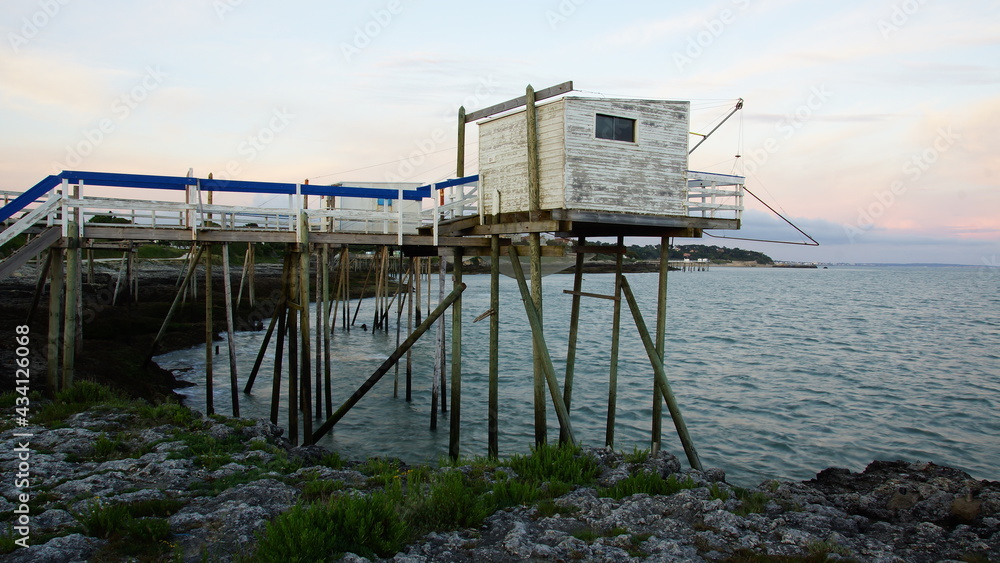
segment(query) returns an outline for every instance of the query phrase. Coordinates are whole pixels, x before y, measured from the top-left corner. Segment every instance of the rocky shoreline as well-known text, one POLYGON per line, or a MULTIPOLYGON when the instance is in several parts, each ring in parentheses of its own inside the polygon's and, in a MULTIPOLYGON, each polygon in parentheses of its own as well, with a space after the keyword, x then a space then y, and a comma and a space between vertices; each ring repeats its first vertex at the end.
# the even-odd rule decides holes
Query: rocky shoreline
POLYGON ((435 508, 429 492, 420 507, 437 510, 465 526, 430 525, 388 554, 323 553, 322 558, 345 561, 688 561, 1000 561, 1000 482, 975 480, 961 471, 926 463, 875 461, 862 474, 829 468, 807 482, 767 481, 749 490, 727 484, 722 470, 685 471, 673 455, 585 448, 571 454, 592 471, 575 480, 551 477, 528 481, 526 459, 493 462, 474 460, 443 468, 410 467, 397 460, 346 461, 320 447, 292 447, 282 436, 282 429, 267 422, 205 417, 173 403, 155 405, 121 398, 96 385, 82 390, 49 404, 35 405, 33 424, 15 430, 31 438, 15 438, 11 422, 4 421, 0 470, 6 477, 19 471, 15 450, 29 441, 30 488, 17 490, 13 477, 0 483, 0 561, 18 562, 121 561, 265 561, 282 559, 274 551, 281 521, 297 511, 410 490, 455 477, 464 487, 487 491, 476 501, 497 497, 499 491, 527 485, 534 501, 503 506, 479 520, 455 519, 458 505, 448 502, 435 508), (12 526, 26 509, 29 548, 13 542, 23 536, 12 526), (27 491, 31 497, 22 504, 17 494, 27 491))

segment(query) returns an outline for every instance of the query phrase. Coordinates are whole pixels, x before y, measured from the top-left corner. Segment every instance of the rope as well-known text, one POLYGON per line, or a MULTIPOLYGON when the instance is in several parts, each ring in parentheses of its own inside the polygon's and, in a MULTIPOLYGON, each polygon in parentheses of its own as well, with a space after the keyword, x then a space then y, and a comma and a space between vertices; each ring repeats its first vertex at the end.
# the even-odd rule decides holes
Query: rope
POLYGON ((782 241, 736 237, 713 235, 707 232, 702 233, 714 238, 760 242, 795 245, 814 246, 821 245, 809 235, 772 207, 751 191, 744 186, 744 190, 756 199, 773 213, 790 225, 797 231, 812 242, 782 241))

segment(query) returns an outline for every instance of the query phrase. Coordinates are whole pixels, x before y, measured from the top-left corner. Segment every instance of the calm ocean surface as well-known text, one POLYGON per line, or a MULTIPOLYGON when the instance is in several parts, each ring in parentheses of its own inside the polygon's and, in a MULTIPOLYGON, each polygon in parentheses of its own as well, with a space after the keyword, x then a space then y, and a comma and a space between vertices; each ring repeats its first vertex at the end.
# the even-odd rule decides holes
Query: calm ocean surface
MULTIPOLYGON (((704 466, 724 468, 731 482, 752 486, 767 478, 807 479, 830 465, 859 471, 875 458, 926 461, 960 468, 983 480, 1000 478, 1000 268, 860 268, 832 267, 826 270, 715 268, 708 272, 670 273, 666 371, 704 466)), ((438 431, 429 431, 434 330, 415 346, 413 402, 403 401, 404 370, 400 372, 399 399, 393 398, 393 370, 320 442, 352 459, 384 454, 413 462, 434 462, 448 453, 448 414, 440 415, 438 431)), ((527 452, 533 441, 530 332, 515 281, 501 278, 500 454, 527 452)), ((584 297, 572 410, 573 428, 583 445, 604 445, 613 302, 584 297)), ((467 276, 463 304, 462 454, 486 455, 488 322, 471 322, 489 307, 489 276, 467 276)), ((621 450, 648 447, 652 397, 652 370, 626 305, 623 309, 615 448, 621 450)), ((334 331, 334 409, 348 397, 395 348, 395 327, 388 333, 334 331)), ((571 274, 545 277, 544 308, 547 342, 558 373, 563 373, 569 321, 571 274)), ((188 405, 204 411, 204 346, 158 356, 158 364, 199 385, 183 390, 188 405)), ((268 417, 273 355, 269 353, 251 395, 240 394, 243 417, 268 417)), ((215 405, 218 413, 231 413, 227 348, 223 339, 215 364, 215 405)), ((655 322, 656 274, 627 275, 651 329, 655 322)), ((264 332, 236 334, 241 388, 250 370, 264 332)), ((583 291, 608 294, 613 292, 612 274, 587 274, 583 291)), ((664 408, 664 446, 687 463, 668 414, 664 408)), ((555 412, 548 407, 549 440, 558 439, 555 412)), ((371 302, 366 300, 356 323, 371 322, 371 302)), ((279 424, 288 422, 284 409, 279 424)))

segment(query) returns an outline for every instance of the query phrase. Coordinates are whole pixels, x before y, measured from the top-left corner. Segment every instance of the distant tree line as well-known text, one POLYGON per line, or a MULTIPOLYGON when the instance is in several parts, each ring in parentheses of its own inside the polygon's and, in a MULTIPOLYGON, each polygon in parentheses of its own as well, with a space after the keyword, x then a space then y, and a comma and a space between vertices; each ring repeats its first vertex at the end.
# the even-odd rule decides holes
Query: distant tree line
MULTIPOLYGON (((691 244, 693 245, 676 245, 670 248, 669 260, 682 260, 686 258, 692 260, 706 259, 714 263, 721 263, 737 261, 753 261, 763 265, 773 264, 773 259, 764 253, 736 248, 731 248, 709 245, 691 244)), ((626 257, 635 260, 657 260, 661 257, 659 245, 628 245, 626 249, 626 257)), ((592 242, 588 241, 588 245, 603 246, 616 246, 615 243, 596 241, 592 242)), ((599 254, 595 256, 605 259, 612 259, 613 255, 603 255, 599 254)))

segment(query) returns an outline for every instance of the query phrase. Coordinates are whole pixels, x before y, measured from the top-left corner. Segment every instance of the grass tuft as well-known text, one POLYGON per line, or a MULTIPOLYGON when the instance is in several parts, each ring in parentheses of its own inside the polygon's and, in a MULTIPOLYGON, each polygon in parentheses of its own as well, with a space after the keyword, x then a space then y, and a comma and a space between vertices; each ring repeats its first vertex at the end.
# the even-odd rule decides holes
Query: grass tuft
POLYGON ((330 502, 295 506, 269 523, 261 536, 253 560, 263 562, 327 561, 341 557, 344 553, 349 552, 365 557, 393 555, 401 549, 410 535, 409 529, 395 509, 395 494, 379 491, 363 497, 344 496, 332 498, 330 502))
POLYGON ((652 495, 671 495, 685 489, 691 489, 695 487, 695 482, 689 477, 679 480, 674 474, 665 479, 657 473, 642 472, 623 479, 611 487, 598 489, 599 496, 620 499, 636 494, 642 493, 652 495))

